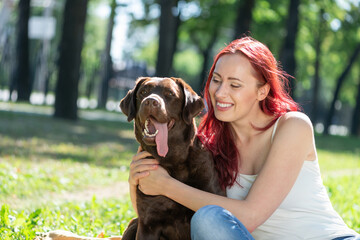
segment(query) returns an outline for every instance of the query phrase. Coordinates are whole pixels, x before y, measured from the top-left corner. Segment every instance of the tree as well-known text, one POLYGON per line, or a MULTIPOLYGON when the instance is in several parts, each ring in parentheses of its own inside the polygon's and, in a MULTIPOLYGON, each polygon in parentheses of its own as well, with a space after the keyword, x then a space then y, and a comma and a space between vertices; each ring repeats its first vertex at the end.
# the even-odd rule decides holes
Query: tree
MULTIPOLYGON (((280 56, 280 61, 285 71, 292 76, 295 76, 296 66, 295 51, 296 39, 298 30, 299 20, 299 13, 298 9, 300 4, 300 0, 291 0, 289 5, 288 16, 286 31, 287 33, 285 38, 280 56)), ((290 93, 293 98, 295 89, 295 84, 294 79, 289 79, 291 92, 290 93)))
POLYGON ((352 121, 351 128, 351 135, 356 136, 360 134, 360 78, 358 81, 357 92, 356 103, 355 107, 353 111, 352 121))
POLYGON ((318 116, 318 104, 320 85, 320 71, 321 65, 320 61, 321 57, 321 48, 322 42, 324 38, 325 19, 324 18, 324 10, 322 7, 319 12, 319 25, 318 30, 315 41, 315 51, 316 55, 315 64, 315 73, 313 83, 312 107, 311 114, 311 118, 314 123, 316 123, 318 116))
POLYGON ((360 52, 360 42, 355 49, 349 60, 348 64, 346 65, 344 70, 340 76, 337 80, 337 82, 333 97, 327 116, 324 129, 324 134, 327 135, 329 134, 329 128, 332 122, 333 117, 335 112, 335 104, 338 98, 341 88, 348 73, 350 72, 351 68, 357 57, 360 52))
POLYGON ((178 34, 177 36, 178 29, 180 25, 180 12, 177 6, 179 0, 160 0, 161 13, 160 17, 159 30, 159 45, 157 57, 156 70, 156 75, 160 77, 170 76, 173 63, 173 59, 176 49, 177 40, 178 34), (179 11, 174 15, 174 9, 179 11))
POLYGON ((60 43, 59 70, 55 94, 56 94, 55 103, 55 110, 54 117, 69 119, 73 120, 77 119, 77 109, 78 87, 80 74, 81 54, 84 38, 84 31, 86 19, 88 0, 79 0, 75 1, 71 0, 66 0, 63 19, 63 26, 62 35, 60 43))
POLYGON ((16 55, 16 60, 15 66, 13 70, 12 81, 12 85, 16 87, 18 96, 18 101, 24 101, 29 102, 30 98, 31 90, 30 74, 29 51, 28 24, 30 15, 30 0, 20 0, 18 4, 19 15, 17 25, 16 55))
POLYGON ((233 39, 238 39, 236 38, 242 37, 242 35, 246 33, 250 30, 250 26, 252 21, 252 11, 254 7, 255 3, 255 0, 248 0, 244 1, 240 1, 239 3, 235 25, 235 30, 233 39))
POLYGON ((105 108, 108 97, 108 86, 112 73, 112 61, 110 53, 111 49, 112 37, 113 33, 114 21, 116 14, 116 9, 117 5, 116 0, 112 0, 111 5, 111 11, 109 19, 106 39, 106 43, 102 64, 102 78, 100 87, 99 91, 98 102, 98 107, 101 108, 105 108))

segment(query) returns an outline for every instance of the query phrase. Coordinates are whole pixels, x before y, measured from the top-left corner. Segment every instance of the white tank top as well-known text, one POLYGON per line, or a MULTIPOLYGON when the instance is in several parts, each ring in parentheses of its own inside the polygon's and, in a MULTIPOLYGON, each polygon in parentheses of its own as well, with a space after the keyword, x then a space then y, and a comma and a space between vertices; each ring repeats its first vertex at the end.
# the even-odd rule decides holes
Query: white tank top
MULTIPOLYGON (((252 236, 257 240, 287 240, 304 239, 327 240, 342 236, 357 236, 356 232, 348 228, 342 219, 333 208, 321 178, 318 160, 311 161, 305 161, 298 177, 293 187, 276 211, 271 215, 269 219, 252 232, 252 236)), ((227 189, 227 197, 242 200, 246 197, 257 176, 258 175, 249 175, 239 174, 235 184, 231 187, 227 189)), ((280 117, 275 123, 272 138, 273 138, 280 117)))

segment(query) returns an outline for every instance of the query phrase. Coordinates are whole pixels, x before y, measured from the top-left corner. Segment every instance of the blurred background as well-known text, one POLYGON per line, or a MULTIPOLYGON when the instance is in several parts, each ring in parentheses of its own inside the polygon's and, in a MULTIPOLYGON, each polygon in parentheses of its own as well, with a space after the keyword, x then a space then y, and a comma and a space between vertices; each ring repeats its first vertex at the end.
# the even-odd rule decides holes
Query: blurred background
POLYGON ((33 240, 37 233, 60 229, 95 238, 101 232, 108 236, 121 234, 135 215, 128 193, 129 164, 138 147, 133 131, 133 126, 120 111, 119 102, 134 85, 138 76, 174 76, 184 78, 200 95, 216 53, 235 38, 250 35, 268 46, 285 71, 296 78, 290 78, 291 94, 314 123, 318 157, 323 179, 333 206, 350 228, 360 232, 360 74, 360 0, 149 0, 0 0, 0 239, 16 239, 33 240))
POLYGON ((78 119, 78 109, 105 109, 109 111, 120 111, 118 105, 121 98, 132 88, 138 76, 174 76, 183 78, 200 94, 215 54, 229 42, 246 34, 266 44, 274 54, 282 68, 296 79, 291 79, 291 94, 311 119, 318 133, 360 136, 360 56, 360 0, 169 0, 0 0, 0 102, 28 103, 32 105, 46 105, 51 107, 55 118, 78 119))

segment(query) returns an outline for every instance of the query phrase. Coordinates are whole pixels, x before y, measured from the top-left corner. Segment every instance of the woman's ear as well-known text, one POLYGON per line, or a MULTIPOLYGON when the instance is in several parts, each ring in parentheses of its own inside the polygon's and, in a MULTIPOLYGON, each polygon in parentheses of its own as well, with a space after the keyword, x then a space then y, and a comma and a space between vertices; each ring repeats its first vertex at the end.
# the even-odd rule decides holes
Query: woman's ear
POLYGON ((264 100, 267 96, 270 90, 270 86, 267 82, 266 84, 258 88, 258 100, 260 101, 264 100))

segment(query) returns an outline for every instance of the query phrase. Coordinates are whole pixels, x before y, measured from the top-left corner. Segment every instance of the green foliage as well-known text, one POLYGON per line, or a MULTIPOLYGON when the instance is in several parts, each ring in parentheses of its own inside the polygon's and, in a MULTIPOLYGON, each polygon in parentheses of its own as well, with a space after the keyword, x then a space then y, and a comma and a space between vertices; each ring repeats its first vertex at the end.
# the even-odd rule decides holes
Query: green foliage
POLYGON ((32 240, 35 236, 35 228, 38 224, 40 217, 41 209, 37 209, 29 214, 24 213, 23 211, 19 213, 13 210, 10 210, 8 205, 4 204, 1 206, 0 217, 0 238, 4 240, 10 240, 14 239, 23 240, 32 240))
POLYGON ((82 80, 79 85, 80 96, 86 94, 87 85, 95 78, 94 80, 98 82, 100 81, 100 72, 102 67, 102 63, 103 53, 105 50, 105 41, 106 39, 108 19, 107 18, 103 18, 95 14, 96 9, 102 4, 110 3, 110 1, 98 1, 89 1, 87 20, 85 28, 84 42, 82 52, 82 76, 81 74, 82 80))
POLYGON ((182 78, 187 81, 190 85, 195 86, 196 86, 198 80, 197 77, 199 74, 200 69, 201 71, 201 62, 202 62, 199 55, 193 50, 191 49, 187 49, 189 50, 182 51, 177 53, 174 58, 174 68, 178 70, 180 75, 176 75, 182 78))
POLYGON ((148 68, 150 68, 155 69, 156 65, 156 60, 158 48, 158 39, 154 39, 148 44, 141 48, 137 48, 132 54, 132 58, 137 61, 140 62, 146 62, 148 68))
MULTIPOLYGON (((301 87, 298 89, 304 88, 303 92, 299 91, 298 96, 303 96, 307 94, 306 92, 311 92, 312 83, 315 72, 315 43, 321 30, 321 43, 320 70, 321 85, 319 98, 322 102, 329 103, 332 99, 336 81, 347 65, 349 59, 360 39, 358 34, 359 28, 359 15, 358 8, 350 1, 344 1, 341 5, 339 1, 326 0, 317 2, 311 1, 307 4, 300 5, 300 20, 296 54, 297 60, 297 72, 296 76, 301 87), (346 9, 341 6, 345 3, 350 5, 350 9, 346 9), (335 23, 340 23, 339 28, 335 28, 335 23), (324 14, 320 15, 320 9, 324 9, 324 14), (320 21, 324 21, 324 26, 321 27, 320 21)), ((355 83, 358 82, 358 71, 359 65, 355 64, 352 71, 349 74, 345 82, 340 95, 340 100, 344 103, 348 103, 355 106, 355 83)))
POLYGON ((126 201, 117 199, 98 200, 94 196, 91 201, 83 203, 74 203, 70 202, 59 205, 52 205, 44 206, 31 212, 27 210, 17 211, 11 210, 7 204, 2 205, 0 215, 0 238, 4 240, 9 239, 18 239, 31 240, 35 237, 36 233, 47 232, 55 229, 59 229, 73 232, 83 236, 94 237, 99 233, 104 232, 106 237, 118 235, 124 231, 131 219, 135 217, 135 213, 132 209, 130 201, 126 201))

